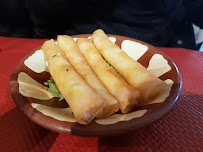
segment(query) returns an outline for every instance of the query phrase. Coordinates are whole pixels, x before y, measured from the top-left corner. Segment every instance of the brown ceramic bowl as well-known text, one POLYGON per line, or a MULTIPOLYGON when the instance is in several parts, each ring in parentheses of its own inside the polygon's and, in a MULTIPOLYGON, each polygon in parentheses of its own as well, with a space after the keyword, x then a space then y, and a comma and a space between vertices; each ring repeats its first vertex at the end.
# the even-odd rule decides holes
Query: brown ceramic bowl
MULTIPOLYGON (((182 83, 180 74, 176 66, 172 60, 165 54, 154 47, 144 42, 130 38, 122 36, 112 35, 107 36, 116 38, 116 44, 121 47, 121 43, 125 40, 129 40, 137 42, 147 46, 149 48, 144 55, 137 61, 147 68, 150 60, 154 54, 159 54, 163 56, 168 62, 168 64, 171 68, 171 70, 158 77, 163 80, 170 79, 174 82, 172 86, 169 94, 167 98, 163 102, 151 104, 140 107, 134 110, 146 109, 147 111, 140 117, 135 118, 125 121, 120 121, 116 123, 103 125, 104 124, 99 124, 94 121, 87 125, 81 125, 76 122, 72 122, 62 121, 56 119, 45 115, 37 110, 31 106, 31 103, 40 103, 41 101, 33 98, 24 96, 19 93, 19 84, 17 80, 19 72, 24 72, 40 83, 42 84, 50 78, 50 74, 46 72, 36 73, 24 65, 24 61, 37 50, 41 48, 41 47, 36 48, 25 56, 16 67, 12 74, 10 81, 10 91, 13 99, 17 107, 34 122, 41 126, 56 132, 80 136, 109 136, 123 134, 128 132, 133 131, 139 128, 147 125, 153 122, 161 117, 170 110, 179 97, 182 83)), ((47 101, 43 101, 44 104, 50 106, 63 108, 68 106, 65 101, 58 102, 58 98, 53 98, 47 101)), ((83 34, 85 35, 80 35, 72 36, 77 38, 82 37, 87 38, 91 34, 83 34)))

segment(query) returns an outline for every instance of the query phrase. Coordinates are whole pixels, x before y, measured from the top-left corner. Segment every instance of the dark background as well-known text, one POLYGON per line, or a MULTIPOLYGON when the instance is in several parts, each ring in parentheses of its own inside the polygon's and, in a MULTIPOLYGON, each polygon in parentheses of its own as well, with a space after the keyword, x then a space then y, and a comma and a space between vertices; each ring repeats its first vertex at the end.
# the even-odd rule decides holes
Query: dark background
POLYGON ((147 0, 120 0, 116 1, 104 0, 97 1, 97 0, 21 0, 8 0, 0 2, 0 36, 33 38, 55 38, 59 34, 65 34, 72 35, 92 33, 95 29, 102 28, 107 33, 121 35, 135 38, 149 43, 156 46, 175 47, 182 47, 192 49, 198 49, 198 47, 195 43, 195 39, 192 24, 193 23, 203 29, 203 0, 155 0, 151 1, 147 0))

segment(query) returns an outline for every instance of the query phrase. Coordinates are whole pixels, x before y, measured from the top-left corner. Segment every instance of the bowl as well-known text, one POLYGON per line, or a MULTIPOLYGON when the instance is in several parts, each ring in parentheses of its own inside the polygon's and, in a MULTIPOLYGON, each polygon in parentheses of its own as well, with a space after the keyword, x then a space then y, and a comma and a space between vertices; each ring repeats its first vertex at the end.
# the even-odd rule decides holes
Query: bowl
MULTIPOLYGON (((117 113, 105 119, 96 119, 87 125, 82 125, 77 123, 68 105, 65 100, 59 101, 59 98, 54 97, 46 98, 41 98, 30 95, 34 91, 38 90, 38 94, 47 92, 35 87, 39 85, 46 90, 46 81, 50 79, 50 74, 43 69, 43 55, 40 50, 42 46, 40 46, 29 53, 23 58, 15 68, 10 79, 10 93, 17 107, 31 120, 37 124, 50 130, 60 133, 69 134, 79 136, 86 136, 90 137, 107 136, 119 135, 133 131, 150 124, 160 118, 170 110, 180 95, 182 83, 181 76, 174 62, 164 53, 155 47, 142 41, 127 37, 108 34, 109 39, 115 43, 125 51, 128 55, 141 64, 158 77, 167 83, 166 88, 156 97, 151 101, 149 103, 134 109, 128 114, 117 113), (34 69, 33 65, 37 65, 38 69, 34 69)), ((84 38, 90 38, 91 34, 85 34, 72 36, 75 39, 83 37, 84 38)))

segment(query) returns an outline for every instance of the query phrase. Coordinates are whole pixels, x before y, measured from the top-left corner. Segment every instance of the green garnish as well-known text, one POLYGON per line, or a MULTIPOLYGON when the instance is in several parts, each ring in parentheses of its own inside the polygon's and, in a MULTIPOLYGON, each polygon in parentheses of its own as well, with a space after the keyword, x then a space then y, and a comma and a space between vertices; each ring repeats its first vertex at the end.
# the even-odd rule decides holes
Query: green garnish
POLYGON ((49 86, 49 90, 53 92, 53 93, 57 95, 57 97, 61 98, 59 99, 60 101, 64 99, 64 97, 63 97, 58 89, 58 88, 52 77, 51 78, 50 80, 47 80, 47 82, 49 86))
POLYGON ((118 73, 118 71, 106 60, 105 60, 108 65, 112 68, 118 73))
POLYGON ((110 64, 107 60, 105 60, 107 64, 119 74, 119 76, 125 80, 123 76, 110 64))
POLYGON ((50 57, 55 57, 57 55, 53 55, 50 57))
POLYGON ((68 69, 65 70, 68 71, 68 69))

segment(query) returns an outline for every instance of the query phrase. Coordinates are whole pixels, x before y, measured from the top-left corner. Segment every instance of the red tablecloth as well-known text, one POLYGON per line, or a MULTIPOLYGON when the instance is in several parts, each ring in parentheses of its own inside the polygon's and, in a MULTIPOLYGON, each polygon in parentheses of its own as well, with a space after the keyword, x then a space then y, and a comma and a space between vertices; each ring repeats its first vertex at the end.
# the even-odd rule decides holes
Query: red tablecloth
POLYGON ((74 151, 78 152, 82 151, 86 152, 91 151, 124 151, 128 152, 155 151, 169 151, 173 152, 177 151, 192 152, 198 152, 203 151, 203 82, 203 53, 196 51, 179 48, 159 48, 163 51, 175 62, 182 76, 183 82, 183 86, 181 94, 175 106, 165 115, 161 119, 146 127, 129 134, 121 135, 123 136, 96 138, 82 137, 60 134, 45 129, 35 124, 31 121, 21 112, 17 109, 10 95, 9 86, 9 82, 12 71, 20 60, 29 52, 40 45, 42 45, 45 40, 41 39, 25 39, 0 37, 0 119, 0 152, 20 152, 29 151, 44 152, 48 151, 53 152, 74 151))

